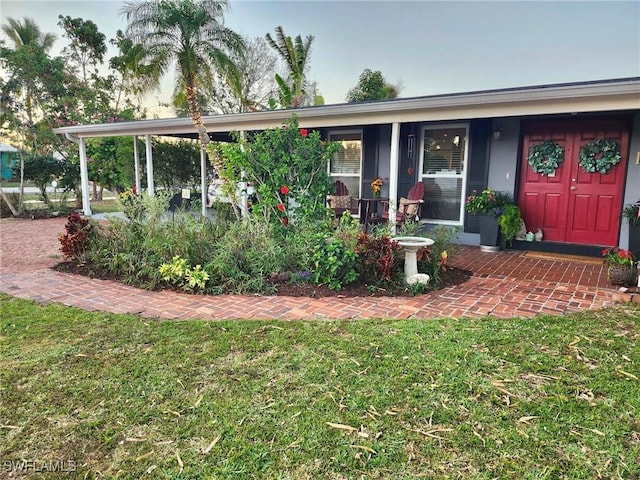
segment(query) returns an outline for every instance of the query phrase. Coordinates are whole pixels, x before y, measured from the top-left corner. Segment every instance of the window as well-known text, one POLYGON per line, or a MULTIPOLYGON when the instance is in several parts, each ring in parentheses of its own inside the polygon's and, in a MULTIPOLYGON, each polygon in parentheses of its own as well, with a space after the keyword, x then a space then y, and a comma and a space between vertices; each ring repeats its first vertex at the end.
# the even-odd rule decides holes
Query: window
POLYGON ((343 182, 349 191, 349 195, 356 199, 360 197, 362 154, 362 131, 353 131, 343 132, 329 132, 329 141, 341 142, 343 148, 339 150, 329 162, 329 173, 334 183, 338 179, 343 182))
POLYGON ((440 127, 427 127, 423 133, 423 146, 421 155, 422 169, 422 179, 425 190, 425 202, 422 209, 422 215, 428 221, 446 224, 458 225, 462 224, 464 212, 464 197, 466 177, 468 125, 448 125, 440 127))

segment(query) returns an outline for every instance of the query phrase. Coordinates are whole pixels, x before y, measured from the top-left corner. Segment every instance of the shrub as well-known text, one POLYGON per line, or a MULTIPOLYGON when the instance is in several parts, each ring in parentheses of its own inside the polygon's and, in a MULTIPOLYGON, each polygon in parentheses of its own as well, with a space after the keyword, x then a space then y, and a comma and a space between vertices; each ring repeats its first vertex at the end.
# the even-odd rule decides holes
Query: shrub
POLYGON ((453 242, 460 230, 459 227, 450 227, 439 225, 433 228, 428 232, 428 236, 434 240, 434 244, 427 248, 418 250, 418 272, 428 274, 431 278, 430 283, 436 288, 440 285, 440 272, 446 270, 448 261, 453 258, 460 248, 459 244, 454 244, 453 242))
POLYGON ((199 264, 192 268, 188 265, 187 261, 176 254, 171 262, 162 264, 159 268, 159 272, 165 282, 179 286, 184 290, 188 291, 203 290, 209 277, 199 264))
POLYGON ((398 243, 393 241, 390 236, 384 235, 377 237, 362 232, 358 235, 357 244, 354 251, 358 254, 358 261, 360 276, 367 279, 372 278, 375 284, 379 284, 383 282, 391 282, 393 278, 400 270, 400 258, 398 253, 401 249, 398 243))
POLYGON ((87 247, 89 239, 92 233, 93 227, 89 221, 78 214, 74 212, 69 217, 65 227, 65 234, 60 235, 59 239, 61 244, 60 250, 66 258, 78 264, 84 264, 87 260, 87 247))
POLYGON ((355 269, 357 254, 352 250, 346 247, 343 241, 334 237, 326 239, 324 235, 320 234, 316 236, 315 249, 313 257, 315 275, 314 280, 316 284, 326 284, 331 290, 338 290, 357 279, 358 275, 355 269))

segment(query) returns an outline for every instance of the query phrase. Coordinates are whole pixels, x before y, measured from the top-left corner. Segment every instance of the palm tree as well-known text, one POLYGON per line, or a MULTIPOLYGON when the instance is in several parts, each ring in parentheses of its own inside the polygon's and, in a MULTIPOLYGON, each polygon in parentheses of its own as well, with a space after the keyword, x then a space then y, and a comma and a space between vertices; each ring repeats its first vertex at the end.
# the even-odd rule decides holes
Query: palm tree
POLYGON ((140 3, 134 2, 127 2, 121 11, 129 22, 126 33, 133 41, 142 44, 149 65, 156 65, 158 72, 156 88, 161 76, 166 73, 175 61, 178 75, 176 83, 184 89, 191 117, 203 146, 210 142, 205 126, 202 121, 198 97, 198 86, 209 87, 212 83, 213 71, 234 68, 229 55, 232 52, 241 52, 244 47, 242 37, 223 25, 223 15, 228 9, 227 0, 147 0, 140 3))
POLYGON ((2 25, 2 31, 14 44, 14 49, 18 49, 22 47, 31 46, 41 46, 45 51, 49 51, 56 39, 56 35, 52 33, 43 34, 38 26, 33 19, 25 17, 23 23, 13 18, 9 17, 6 24, 2 25))
POLYGON ((308 35, 303 42, 301 35, 297 35, 294 40, 284 34, 282 26, 279 26, 275 28, 276 34, 275 41, 270 34, 266 33, 266 39, 269 44, 279 55, 287 65, 289 78, 286 82, 280 75, 276 74, 275 78, 280 90, 281 103, 283 107, 298 107, 303 105, 305 99, 306 89, 306 72, 310 58, 311 45, 315 37, 308 35))

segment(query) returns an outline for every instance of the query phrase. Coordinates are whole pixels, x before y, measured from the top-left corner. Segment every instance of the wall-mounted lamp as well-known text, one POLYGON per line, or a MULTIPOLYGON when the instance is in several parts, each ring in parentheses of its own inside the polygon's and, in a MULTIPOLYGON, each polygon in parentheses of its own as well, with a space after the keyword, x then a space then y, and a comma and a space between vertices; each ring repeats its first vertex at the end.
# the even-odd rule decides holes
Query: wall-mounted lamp
POLYGON ((493 138, 495 141, 499 141, 501 139, 502 135, 502 131, 500 127, 497 127, 493 132, 493 138))

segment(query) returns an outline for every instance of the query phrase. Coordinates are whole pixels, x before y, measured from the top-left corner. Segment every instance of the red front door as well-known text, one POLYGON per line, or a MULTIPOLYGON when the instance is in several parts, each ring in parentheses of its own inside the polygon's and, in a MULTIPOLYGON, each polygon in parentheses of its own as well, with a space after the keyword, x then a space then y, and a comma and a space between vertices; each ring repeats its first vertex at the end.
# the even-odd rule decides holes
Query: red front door
POLYGON ((587 120, 537 121, 524 124, 523 150, 520 179, 519 203, 527 229, 534 232, 540 227, 543 231, 545 240, 572 243, 609 246, 617 245, 625 175, 628 153, 628 125, 623 119, 599 119, 587 120), (605 174, 585 172, 579 164, 580 148, 596 139, 613 139, 618 142, 622 160, 605 174), (551 177, 535 173, 528 164, 528 154, 531 146, 549 138, 564 148, 564 161, 551 177))

